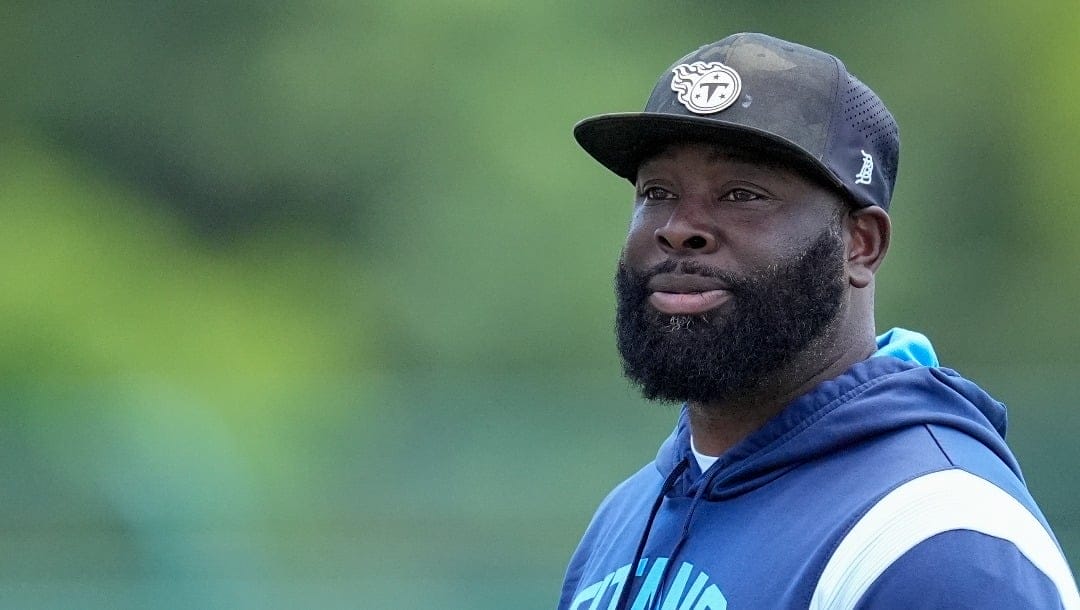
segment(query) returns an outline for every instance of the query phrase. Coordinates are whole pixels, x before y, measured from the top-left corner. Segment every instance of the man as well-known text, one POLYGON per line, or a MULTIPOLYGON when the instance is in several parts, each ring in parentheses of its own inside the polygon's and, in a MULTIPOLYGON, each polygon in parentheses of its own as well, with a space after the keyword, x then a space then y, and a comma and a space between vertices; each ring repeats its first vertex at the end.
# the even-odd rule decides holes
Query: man
POLYGON ((559 609, 687 610, 813 608, 1080 608, 1076 584, 1051 530, 1025 487, 1018 465, 1004 442, 1005 407, 950 369, 941 368, 926 337, 896 328, 875 339, 873 301, 875 276, 890 242, 889 205, 897 170, 899 142, 895 121, 878 97, 829 54, 759 34, 737 34, 703 47, 678 61, 661 76, 642 113, 603 115, 579 122, 574 134, 587 153, 636 186, 635 206, 617 273, 617 338, 626 374, 648 398, 685 403, 677 427, 651 463, 619 486, 603 501, 568 567, 559 609))

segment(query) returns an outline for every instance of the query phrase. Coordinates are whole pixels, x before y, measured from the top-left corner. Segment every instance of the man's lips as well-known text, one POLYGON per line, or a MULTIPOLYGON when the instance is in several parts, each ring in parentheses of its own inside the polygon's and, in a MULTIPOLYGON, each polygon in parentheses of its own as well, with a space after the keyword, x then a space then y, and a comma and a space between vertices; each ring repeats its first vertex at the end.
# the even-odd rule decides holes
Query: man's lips
POLYGON ((687 293, 653 292, 648 296, 649 303, 660 312, 672 315, 691 315, 704 313, 718 306, 730 298, 730 292, 723 290, 711 290, 702 292, 687 293))
POLYGON ((666 273, 654 276, 647 284, 650 293, 648 299, 649 303, 660 312, 671 315, 692 315, 706 312, 726 302, 731 296, 725 285, 717 279, 698 275, 666 273))

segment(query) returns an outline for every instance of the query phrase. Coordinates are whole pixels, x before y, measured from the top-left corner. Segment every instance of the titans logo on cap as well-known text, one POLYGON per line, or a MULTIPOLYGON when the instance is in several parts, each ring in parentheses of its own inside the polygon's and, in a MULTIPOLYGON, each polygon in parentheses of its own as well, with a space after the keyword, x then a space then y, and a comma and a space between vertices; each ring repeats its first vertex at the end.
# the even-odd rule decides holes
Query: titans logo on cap
POLYGON ((719 62, 706 63, 701 61, 688 64, 680 64, 671 69, 674 75, 671 84, 671 89, 677 93, 677 99, 690 111, 699 114, 710 114, 718 112, 728 107, 738 99, 741 89, 741 78, 735 70, 719 62))

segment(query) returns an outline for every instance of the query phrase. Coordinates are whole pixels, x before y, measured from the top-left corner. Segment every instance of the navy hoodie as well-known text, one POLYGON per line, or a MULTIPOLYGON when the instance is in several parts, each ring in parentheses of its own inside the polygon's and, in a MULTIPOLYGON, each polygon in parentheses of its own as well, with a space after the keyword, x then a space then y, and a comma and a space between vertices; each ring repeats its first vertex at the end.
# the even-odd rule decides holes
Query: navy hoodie
POLYGON ((686 408, 655 460, 610 492, 597 511, 567 569, 559 610, 662 610, 899 608, 1080 608, 1075 581, 1052 532, 1026 488, 1019 467, 1005 443, 1006 409, 973 383, 938 365, 929 342, 917 333, 895 329, 878 338, 879 352, 812 390, 729 450, 703 474, 692 454, 686 408))

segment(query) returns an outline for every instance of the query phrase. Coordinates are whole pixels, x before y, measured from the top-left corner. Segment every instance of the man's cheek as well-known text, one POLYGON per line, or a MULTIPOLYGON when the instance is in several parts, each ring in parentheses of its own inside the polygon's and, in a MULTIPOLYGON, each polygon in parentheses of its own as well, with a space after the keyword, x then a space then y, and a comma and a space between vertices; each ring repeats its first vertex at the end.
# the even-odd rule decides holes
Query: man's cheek
POLYGON ((655 242, 655 224, 640 215, 636 215, 631 221, 622 255, 623 260, 640 269, 641 259, 652 253, 655 242))

